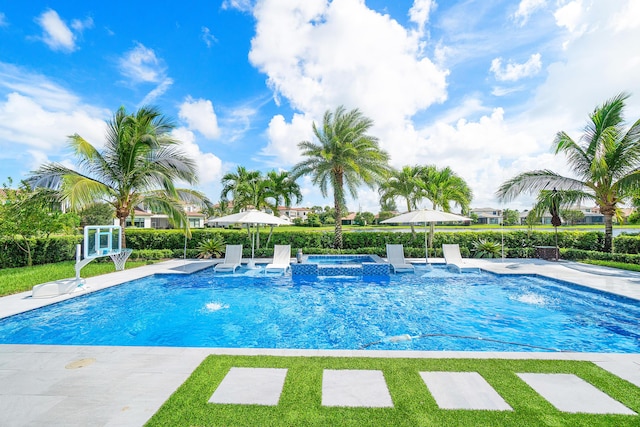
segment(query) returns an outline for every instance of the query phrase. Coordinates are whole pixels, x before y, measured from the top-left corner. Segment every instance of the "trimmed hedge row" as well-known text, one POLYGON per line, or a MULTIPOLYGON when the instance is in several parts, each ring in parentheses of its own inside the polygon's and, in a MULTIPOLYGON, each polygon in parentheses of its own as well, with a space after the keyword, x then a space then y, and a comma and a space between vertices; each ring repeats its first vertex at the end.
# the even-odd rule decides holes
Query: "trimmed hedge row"
MULTIPOLYGON (((417 232, 415 237, 409 232, 345 232, 343 236, 344 250, 332 249, 334 233, 302 230, 298 231, 280 231, 275 229, 266 248, 266 244, 269 234, 269 228, 262 228, 260 235, 261 247, 255 249, 255 257, 272 257, 274 244, 291 244, 293 257, 299 247, 306 254, 365 253, 385 256, 385 243, 404 244, 406 257, 424 257, 424 232, 417 232)), ((455 232, 437 231, 434 236, 432 256, 442 256, 442 243, 459 243, 463 256, 470 256, 473 243, 479 239, 504 242, 505 256, 509 257, 526 258, 534 256, 535 246, 555 246, 555 232, 528 231, 465 231, 455 232)), ((565 259, 585 259, 573 257, 588 256, 594 259, 616 260, 636 263, 635 257, 628 257, 624 254, 640 254, 640 236, 622 235, 614 238, 615 254, 603 253, 604 234, 600 232, 559 231, 557 235, 558 244, 565 259)), ((134 250, 131 258, 137 260, 146 259, 183 258, 185 243, 184 234, 179 230, 126 229, 127 247, 134 250)), ((75 259, 75 245, 82 242, 82 236, 63 236, 46 239, 31 239, 33 264, 43 264, 75 259)), ((214 235, 222 236, 226 244, 242 244, 245 258, 251 256, 251 240, 246 230, 206 229, 192 230, 192 238, 186 241, 188 259, 197 257, 199 244, 214 235)), ((0 268, 21 267, 27 265, 27 256, 12 240, 0 240, 0 268)))
MULTIPOLYGON (((32 261, 33 265, 52 263, 75 259, 76 245, 82 242, 82 236, 57 236, 47 239, 39 238, 29 239, 31 250, 32 261)), ((9 268, 26 266, 28 262, 28 255, 14 241, 7 239, 0 239, 0 268, 9 268)))
POLYGON ((589 259, 596 260, 612 261, 630 264, 640 264, 640 254, 607 253, 605 252, 591 251, 576 249, 564 248, 559 251, 562 259, 572 260, 576 261, 589 259))

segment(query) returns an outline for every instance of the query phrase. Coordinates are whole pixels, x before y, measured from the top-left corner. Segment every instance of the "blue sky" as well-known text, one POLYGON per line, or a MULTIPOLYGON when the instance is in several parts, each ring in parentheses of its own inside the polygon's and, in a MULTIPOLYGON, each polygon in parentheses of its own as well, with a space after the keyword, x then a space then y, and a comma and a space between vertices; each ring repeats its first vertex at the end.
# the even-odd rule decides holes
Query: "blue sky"
MULTIPOLYGON (((215 202, 219 199, 221 176, 239 165, 263 171, 290 169, 300 158, 296 143, 312 137, 311 124, 320 120, 324 111, 340 105, 360 109, 376 123, 372 132, 391 156, 392 166, 427 164, 450 167, 468 181, 474 192, 473 207, 500 206, 493 195, 499 183, 522 171, 546 167, 567 174, 565 160, 549 152, 555 132, 563 130, 578 139, 592 108, 623 90, 631 93, 626 112, 629 120, 640 118, 640 53, 636 45, 640 37, 640 3, 636 0, 468 0, 464 1, 404 0, 232 0, 153 3, 64 1, 53 2, 0 0, 0 180, 19 180, 47 160, 73 165, 65 137, 76 132, 99 147, 102 143, 105 122, 120 105, 131 111, 151 103, 176 120, 175 136, 184 142, 184 149, 199 161, 201 189, 215 202)), ((348 201, 349 209, 379 211, 377 193, 362 187, 357 201, 348 201)), ((306 206, 331 204, 305 179, 300 180, 306 206)), ((508 207, 527 209, 532 198, 524 195, 508 207)))

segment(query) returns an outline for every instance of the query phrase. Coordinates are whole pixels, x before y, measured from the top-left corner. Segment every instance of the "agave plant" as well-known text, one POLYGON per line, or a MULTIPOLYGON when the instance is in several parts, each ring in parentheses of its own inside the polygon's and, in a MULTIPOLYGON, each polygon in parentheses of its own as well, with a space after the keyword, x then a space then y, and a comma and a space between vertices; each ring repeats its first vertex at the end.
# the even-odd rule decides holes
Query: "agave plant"
POLYGON ((197 248, 198 252, 198 258, 208 259, 214 257, 219 259, 224 251, 225 245, 223 237, 220 235, 215 235, 201 242, 197 248))
POLYGON ((479 239, 473 243, 472 251, 475 258, 499 258, 501 255, 501 245, 498 243, 490 240, 484 239, 479 239))

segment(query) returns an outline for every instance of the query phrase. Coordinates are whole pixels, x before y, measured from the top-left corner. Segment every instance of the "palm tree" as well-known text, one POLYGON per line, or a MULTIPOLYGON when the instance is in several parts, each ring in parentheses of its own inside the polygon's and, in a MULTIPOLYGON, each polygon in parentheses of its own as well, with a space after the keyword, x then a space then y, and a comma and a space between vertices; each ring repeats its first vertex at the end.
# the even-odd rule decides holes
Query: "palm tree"
POLYGON ((302 202, 302 195, 300 187, 292 177, 289 172, 283 171, 281 172, 271 171, 267 173, 267 179, 269 183, 270 195, 274 200, 275 209, 274 213, 276 216, 280 216, 278 209, 282 201, 287 208, 291 207, 293 198, 295 197, 296 204, 302 202))
POLYGON ((155 211, 167 214, 173 224, 187 224, 185 212, 181 202, 208 203, 203 194, 192 190, 176 188, 174 182, 178 180, 194 185, 197 181, 196 163, 179 149, 180 142, 170 135, 175 124, 154 107, 145 106, 130 115, 122 106, 108 123, 105 145, 101 152, 78 134, 70 135, 70 145, 78 159, 79 172, 54 162, 45 164, 31 174, 29 181, 34 187, 44 187, 57 190, 62 198, 75 210, 100 202, 107 202, 115 208, 115 215, 122 229, 122 246, 126 246, 125 233, 126 219, 137 206, 144 205, 155 211))
MULTIPOLYGON (((402 170, 392 170, 386 180, 380 186, 379 190, 381 204, 385 204, 397 197, 401 197, 405 200, 408 213, 416 208, 418 204, 424 195, 423 194, 420 185, 422 178, 424 167, 420 166, 403 166, 402 170)), ((412 235, 415 237, 415 229, 413 224, 411 224, 412 235)))
POLYGON ((374 122, 365 116, 357 109, 347 112, 343 106, 338 106, 333 113, 328 110, 324 113, 322 128, 318 128, 314 121, 313 132, 319 143, 304 141, 297 144, 306 159, 295 165, 291 175, 295 179, 303 175, 310 175, 313 183, 320 186, 321 194, 326 197, 330 186, 333 190, 335 213, 335 228, 334 247, 342 248, 342 206, 346 204, 344 189, 345 185, 353 198, 357 197, 357 188, 363 183, 372 188, 383 179, 389 169, 388 165, 389 155, 379 148, 378 138, 367 134, 374 122))
POLYGON ((623 112, 628 93, 621 93, 595 108, 580 140, 576 143, 565 131, 558 132, 553 143, 555 154, 564 153, 575 178, 563 176, 550 170, 536 170, 522 173, 508 180, 501 185, 496 194, 500 200, 509 201, 525 191, 533 192, 557 188, 561 199, 566 203, 573 203, 591 199, 599 208, 604 217, 605 229, 604 251, 612 251, 612 218, 616 213, 618 204, 635 195, 640 184, 640 120, 636 121, 625 133, 624 127, 623 112))
MULTIPOLYGON (((223 189, 221 195, 222 198, 226 198, 230 192, 233 198, 233 208, 234 212, 239 212, 243 209, 250 208, 260 210, 266 207, 273 210, 275 208, 267 201, 271 196, 269 181, 264 178, 260 171, 249 171, 244 167, 238 166, 236 172, 225 174, 222 179, 223 189)), ((256 247, 260 247, 259 225, 257 225, 257 242, 256 247)), ((251 239, 250 225, 247 223, 247 233, 251 239)))
POLYGON ((247 195, 247 187, 250 182, 261 179, 261 173, 258 171, 248 171, 244 166, 238 166, 236 172, 231 172, 224 175, 222 179, 223 188, 221 192, 221 198, 229 201, 229 195, 231 195, 231 199, 233 203, 233 211, 238 212, 251 204, 247 195))
MULTIPOLYGON (((439 208, 446 212, 450 212, 452 202, 461 208, 462 213, 467 213, 473 196, 470 188, 464 179, 459 176, 449 167, 439 169, 434 165, 430 165, 422 169, 422 179, 417 183, 422 189, 425 198, 432 202, 432 208, 435 210, 439 208)), ((429 247, 431 247, 433 242, 434 224, 430 222, 429 247)))

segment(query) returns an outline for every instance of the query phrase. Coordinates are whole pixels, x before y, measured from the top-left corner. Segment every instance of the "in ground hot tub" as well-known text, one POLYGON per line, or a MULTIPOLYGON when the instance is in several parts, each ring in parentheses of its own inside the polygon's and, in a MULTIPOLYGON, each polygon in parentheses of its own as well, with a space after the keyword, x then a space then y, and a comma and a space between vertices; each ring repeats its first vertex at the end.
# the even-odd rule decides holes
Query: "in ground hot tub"
POLYGON ((303 263, 295 263, 291 265, 293 275, 337 276, 365 276, 370 275, 374 276, 385 275, 390 275, 390 265, 376 255, 358 255, 347 254, 343 255, 311 255, 303 256, 303 263))

